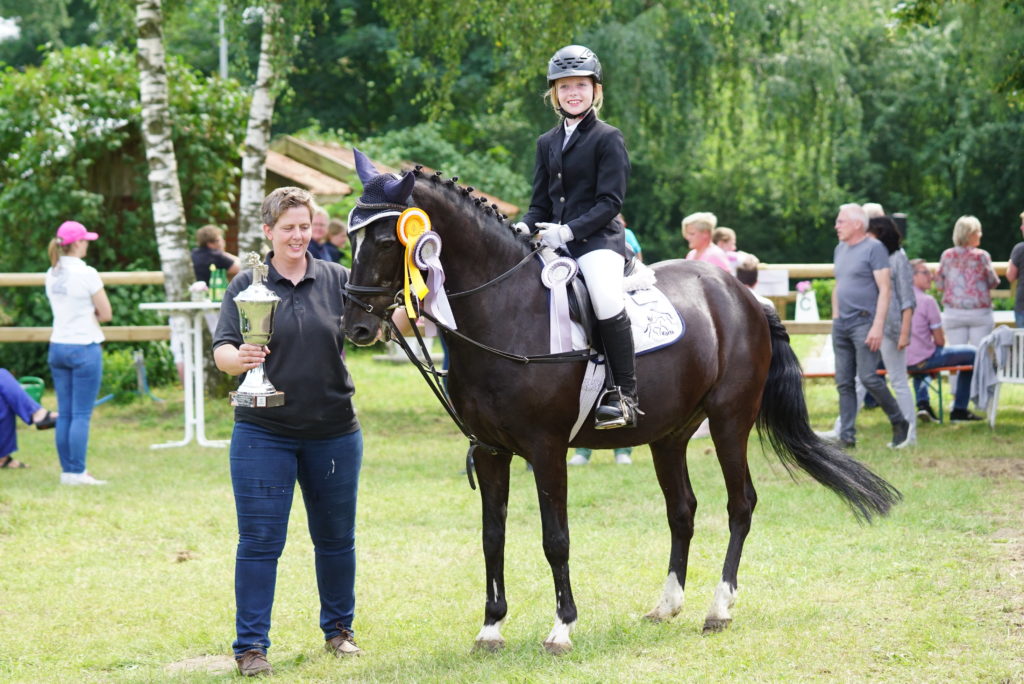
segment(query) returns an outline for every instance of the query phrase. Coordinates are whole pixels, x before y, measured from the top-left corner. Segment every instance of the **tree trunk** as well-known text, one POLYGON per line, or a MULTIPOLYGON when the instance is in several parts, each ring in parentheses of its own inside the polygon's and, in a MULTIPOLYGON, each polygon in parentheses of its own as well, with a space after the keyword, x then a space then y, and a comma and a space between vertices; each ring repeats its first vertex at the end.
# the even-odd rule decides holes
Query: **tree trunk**
POLYGON ((246 251, 260 251, 264 238, 262 231, 261 205, 265 193, 266 171, 266 160, 275 101, 275 93, 272 84, 275 74, 275 26, 280 17, 280 8, 276 2, 266 4, 264 16, 259 63, 249 114, 246 137, 243 144, 242 157, 242 172, 239 209, 239 253, 246 251))
POLYGON ((189 285, 194 279, 188 243, 183 202, 177 172, 176 156, 173 148, 171 119, 168 104, 168 88, 165 55, 162 39, 162 21, 161 0, 136 0, 136 26, 138 30, 137 46, 144 142, 149 170, 148 174, 155 232, 161 266, 165 278, 164 289, 168 301, 180 301, 184 299, 189 285))

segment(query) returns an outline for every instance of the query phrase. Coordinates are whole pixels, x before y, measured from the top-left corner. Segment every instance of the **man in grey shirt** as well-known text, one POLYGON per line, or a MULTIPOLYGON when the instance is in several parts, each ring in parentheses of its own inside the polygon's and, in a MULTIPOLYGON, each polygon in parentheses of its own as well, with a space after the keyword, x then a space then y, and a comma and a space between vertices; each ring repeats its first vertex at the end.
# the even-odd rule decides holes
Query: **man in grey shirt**
MULTIPOLYGON (((1016 291, 1014 311, 1015 321, 1015 327, 1024 328, 1024 241, 1017 243, 1012 250, 1006 273, 1007 279, 1012 286, 1016 281, 1016 291)), ((1020 215, 1021 222, 1020 229, 1024 236, 1024 211, 1020 215)))
POLYGON ((890 447, 899 448, 907 445, 909 425, 884 381, 877 373, 887 311, 891 297, 891 276, 887 251, 882 244, 867 234, 868 217, 859 204, 845 204, 840 207, 835 226, 839 242, 834 251, 835 286, 832 293, 833 345, 835 360, 835 380, 839 397, 840 423, 839 441, 845 447, 855 446, 855 423, 857 412, 855 377, 859 379, 889 418, 894 433, 890 447))

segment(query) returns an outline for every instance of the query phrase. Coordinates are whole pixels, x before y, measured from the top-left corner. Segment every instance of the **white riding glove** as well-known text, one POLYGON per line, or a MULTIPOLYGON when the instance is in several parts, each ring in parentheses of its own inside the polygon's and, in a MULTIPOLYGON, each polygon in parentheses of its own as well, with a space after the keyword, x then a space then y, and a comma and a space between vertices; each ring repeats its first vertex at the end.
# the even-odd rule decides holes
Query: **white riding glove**
POLYGON ((518 235, 527 235, 531 232, 528 226, 525 222, 517 222, 512 225, 513 231, 518 235))
POLYGON ((535 227, 540 229, 538 234, 540 242, 553 249, 563 246, 574 239, 574 234, 569 226, 561 224, 538 222, 535 227))

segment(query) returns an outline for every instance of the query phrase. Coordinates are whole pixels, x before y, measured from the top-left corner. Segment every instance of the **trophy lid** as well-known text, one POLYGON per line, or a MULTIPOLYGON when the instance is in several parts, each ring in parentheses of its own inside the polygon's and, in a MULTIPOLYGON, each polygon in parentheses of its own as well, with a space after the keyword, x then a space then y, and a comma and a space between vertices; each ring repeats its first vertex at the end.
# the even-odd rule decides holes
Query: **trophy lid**
POLYGON ((269 267, 256 252, 248 252, 243 259, 244 264, 252 269, 253 279, 249 286, 235 297, 235 301, 252 302, 273 302, 280 301, 280 297, 266 286, 265 279, 269 271, 269 267))

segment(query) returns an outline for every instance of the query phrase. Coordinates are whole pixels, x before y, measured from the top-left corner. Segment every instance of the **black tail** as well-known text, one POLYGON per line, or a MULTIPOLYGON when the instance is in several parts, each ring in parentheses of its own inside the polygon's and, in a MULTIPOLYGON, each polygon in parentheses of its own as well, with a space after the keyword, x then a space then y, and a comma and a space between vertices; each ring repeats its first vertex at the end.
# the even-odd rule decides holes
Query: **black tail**
POLYGON ((789 335, 774 311, 765 306, 772 337, 772 359, 763 394, 761 408, 756 427, 763 440, 766 435, 770 444, 792 475, 794 464, 840 496, 859 518, 869 522, 874 514, 886 515, 892 506, 903 498, 900 492, 861 463, 852 458, 836 445, 817 436, 811 428, 802 383, 802 374, 799 362, 789 343, 789 335))

